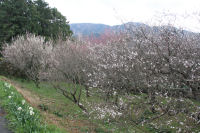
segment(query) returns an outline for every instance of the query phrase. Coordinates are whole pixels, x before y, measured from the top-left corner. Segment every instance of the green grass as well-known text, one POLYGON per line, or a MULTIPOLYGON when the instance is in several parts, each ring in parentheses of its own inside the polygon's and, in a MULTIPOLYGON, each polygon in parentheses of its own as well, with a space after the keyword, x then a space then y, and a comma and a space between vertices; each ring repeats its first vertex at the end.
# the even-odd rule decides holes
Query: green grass
POLYGON ((0 81, 0 91, 1 105, 6 112, 7 114, 6 118, 7 118, 9 122, 9 126, 12 131, 16 133, 64 133, 64 131, 59 129, 56 127, 52 125, 48 125, 43 122, 40 114, 38 110, 34 108, 32 111, 31 107, 32 108, 16 90, 14 87, 7 83, 2 81, 0 81))
MULTIPOLYGON (((64 115, 68 115, 72 114, 72 116, 70 117, 76 118, 78 114, 79 119, 82 115, 81 111, 78 106, 73 106, 73 103, 67 99, 61 94, 56 91, 50 84, 46 83, 45 82, 40 84, 40 88, 36 88, 34 83, 32 82, 22 80, 18 79, 14 80, 24 88, 22 89, 27 89, 33 93, 40 97, 40 99, 44 99, 44 104, 48 104, 49 108, 49 110, 55 114, 57 114, 54 112, 58 112, 57 108, 59 108, 59 113, 62 113, 64 115), (64 109, 65 111, 67 107, 67 112, 64 112, 64 109), (53 104, 49 104, 52 103, 53 101, 53 104)), ((65 85, 67 86, 66 83, 65 85)))
MULTIPOLYGON (((12 80, 21 85, 23 89, 27 90, 36 95, 40 97, 42 103, 37 103, 42 111, 46 111, 51 114, 55 115, 59 119, 61 119, 60 125, 72 129, 77 129, 78 131, 83 133, 92 131, 98 133, 135 133, 133 132, 140 133, 147 132, 152 133, 159 132, 157 133, 165 132, 172 133, 176 132, 181 128, 183 132, 189 132, 200 133, 200 126, 193 123, 193 122, 187 115, 183 113, 179 113, 178 115, 174 116, 165 115, 148 123, 143 125, 141 124, 136 124, 136 122, 149 119, 149 118, 160 114, 154 114, 150 111, 147 102, 147 94, 136 95, 132 95, 132 102, 131 106, 132 110, 131 114, 124 115, 120 117, 115 118, 111 118, 107 116, 103 119, 96 119, 94 118, 96 114, 91 114, 91 118, 84 114, 80 108, 55 90, 49 83, 45 82, 40 84, 40 88, 36 88, 33 82, 28 81, 20 79, 13 78, 12 80), (71 124, 66 124, 65 120, 71 121, 75 121, 75 124, 71 124), (180 124, 183 120, 184 125, 180 124), (170 124, 166 123, 171 120, 170 124), (82 123, 80 124, 76 124, 77 123, 82 123), (138 111, 139 113, 135 113, 138 111)), ((87 103, 87 102, 95 104, 100 104, 104 102, 102 98, 97 95, 94 88, 91 92, 96 94, 96 95, 86 98, 84 90, 82 99, 81 103, 87 103)), ((185 99, 185 102, 181 105, 189 107, 189 111, 195 111, 196 106, 200 106, 199 102, 193 100, 185 99)), ((167 104, 167 99, 162 97, 158 97, 159 102, 164 105, 167 104)), ((125 95, 124 97, 120 97, 126 102, 129 102, 129 98, 128 100, 125 95)), ((61 84, 67 88, 71 85, 64 83, 61 84)), ((73 132, 73 130, 69 130, 69 132, 73 132)))
MULTIPOLYGON (((123 131, 127 129, 126 128, 121 130, 117 124, 113 123, 107 124, 102 120, 88 119, 88 116, 85 115, 80 108, 75 105, 70 100, 66 99, 63 95, 59 93, 49 84, 45 82, 44 82, 40 84, 40 88, 36 88, 33 82, 20 79, 13 78, 12 80, 19 84, 24 88, 22 89, 26 89, 30 91, 34 94, 38 95, 41 99, 48 99, 48 101, 52 101, 55 103, 51 104, 45 103, 42 104, 48 105, 48 112, 54 114, 59 117, 63 117, 63 119, 68 118, 72 120, 82 121, 86 123, 86 126, 80 127, 76 127, 74 128, 79 128, 80 132, 92 131, 96 131, 97 133, 101 133, 106 132, 104 133, 113 132, 119 133, 121 132, 125 132, 123 131)), ((102 100, 100 97, 92 97, 86 98, 84 90, 82 96, 82 101, 80 102, 84 103, 86 100, 89 102, 99 103, 103 101, 102 100)), ((130 128, 135 130, 133 131, 138 131, 142 132, 140 129, 133 127, 130 128)), ((63 86, 69 87, 68 86, 70 85, 63 83, 62 82, 63 86)))

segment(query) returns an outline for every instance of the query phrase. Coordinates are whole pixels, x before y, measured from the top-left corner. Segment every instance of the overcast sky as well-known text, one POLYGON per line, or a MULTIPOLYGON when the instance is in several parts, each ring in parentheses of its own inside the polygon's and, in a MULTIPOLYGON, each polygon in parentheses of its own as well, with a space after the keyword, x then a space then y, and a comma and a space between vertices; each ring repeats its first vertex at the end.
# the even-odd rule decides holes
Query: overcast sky
MULTIPOLYGON (((198 22, 194 20, 194 17, 188 17, 194 12, 199 12, 200 0, 44 0, 52 7, 56 7, 67 19, 71 23, 99 23, 111 25, 121 24, 123 22, 127 22, 131 21, 135 22, 154 23, 161 19, 162 13, 164 12, 168 14, 176 14, 176 16, 170 17, 170 21, 174 21, 176 19, 175 25, 188 28, 189 29, 194 30, 198 28, 198 22), (183 19, 184 16, 184 21, 183 19)), ((163 21, 166 22, 168 21, 163 21)))

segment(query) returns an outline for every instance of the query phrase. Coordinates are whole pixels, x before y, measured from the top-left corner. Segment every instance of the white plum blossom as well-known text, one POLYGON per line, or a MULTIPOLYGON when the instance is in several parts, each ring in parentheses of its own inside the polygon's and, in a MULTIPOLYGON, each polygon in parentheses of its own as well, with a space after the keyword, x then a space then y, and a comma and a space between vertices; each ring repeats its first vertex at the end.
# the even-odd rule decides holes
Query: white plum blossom
POLYGON ((180 127, 178 130, 178 133, 181 133, 182 129, 180 127))
POLYGON ((103 106, 100 104, 95 104, 97 105, 93 105, 92 111, 90 113, 96 112, 97 114, 98 112, 98 117, 97 115, 96 119, 103 119, 108 115, 113 118, 117 117, 118 116, 122 116, 122 113, 121 112, 117 110, 116 106, 111 106, 105 105, 107 106, 103 106))
POLYGON ((30 113, 30 115, 34 115, 33 107, 29 107, 30 113))
POLYGON ((8 96, 9 100, 12 96, 8 96))
POLYGON ((30 109, 28 110, 33 111, 33 108, 31 107, 28 108, 30 109))
POLYGON ((11 86, 12 85, 8 84, 7 88, 10 88, 11 86))
POLYGON ((184 125, 184 123, 182 122, 179 123, 182 125, 184 125))
POLYGON ((34 115, 34 114, 33 110, 30 110, 30 115, 34 115))
POLYGON ((11 86, 11 84, 5 82, 4 85, 5 87, 10 88, 11 86))
POLYGON ((37 86, 38 87, 40 80, 46 77, 46 73, 45 72, 47 64, 49 67, 50 63, 50 58, 49 51, 50 53, 52 47, 51 42, 46 42, 44 37, 40 36, 36 36, 32 34, 25 34, 27 35, 17 37, 10 45, 5 45, 5 48, 3 53, 4 57, 5 60, 13 65, 13 67, 17 68, 22 71, 24 71, 27 77, 33 81, 37 86), (50 45, 44 45, 44 43, 47 44, 47 43, 50 45))
POLYGON ((26 104, 25 103, 25 100, 22 100, 22 105, 26 104))
POLYGON ((18 107, 18 109, 16 110, 21 111, 22 109, 22 107, 18 107))
POLYGON ((4 86, 7 86, 8 83, 7 84, 5 81, 4 86))

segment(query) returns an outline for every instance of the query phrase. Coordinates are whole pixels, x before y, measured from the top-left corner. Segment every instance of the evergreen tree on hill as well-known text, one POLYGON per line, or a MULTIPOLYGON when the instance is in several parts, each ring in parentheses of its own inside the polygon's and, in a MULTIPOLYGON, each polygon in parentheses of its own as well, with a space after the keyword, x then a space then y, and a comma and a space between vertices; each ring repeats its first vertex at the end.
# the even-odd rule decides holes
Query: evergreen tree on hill
POLYGON ((33 33, 37 35, 45 36, 47 40, 50 38, 56 40, 57 38, 61 36, 63 40, 64 39, 68 36, 72 36, 72 32, 65 17, 55 8, 50 8, 48 4, 45 1, 41 0, 0 0, 0 48, 1 50, 1 45, 6 42, 10 42, 12 39, 14 37, 28 33, 33 33))

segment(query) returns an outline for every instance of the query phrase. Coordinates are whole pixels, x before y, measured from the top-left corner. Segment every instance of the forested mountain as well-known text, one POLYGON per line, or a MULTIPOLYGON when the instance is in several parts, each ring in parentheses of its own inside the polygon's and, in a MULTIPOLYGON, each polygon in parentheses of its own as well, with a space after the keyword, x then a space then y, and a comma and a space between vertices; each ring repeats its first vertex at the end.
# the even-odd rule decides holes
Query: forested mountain
POLYGON ((103 33, 104 33, 105 30, 108 30, 112 28, 111 26, 103 24, 99 24, 87 23, 72 23, 74 24, 70 24, 70 27, 74 34, 75 35, 81 35, 85 36, 92 35, 98 36, 103 33))
MULTIPOLYGON (((97 37, 107 32, 118 32, 122 31, 122 32, 126 30, 131 30, 132 32, 132 28, 145 27, 145 29, 153 29, 155 31, 159 31, 159 29, 164 27, 167 28, 172 29, 176 29, 176 27, 166 26, 150 26, 146 24, 138 22, 130 22, 119 25, 116 25, 112 26, 103 24, 85 23, 74 23, 70 24, 70 27, 73 32, 74 35, 77 36, 93 36, 97 37)), ((183 30, 184 32, 188 34, 192 34, 194 32, 186 31, 188 30, 183 30)))

